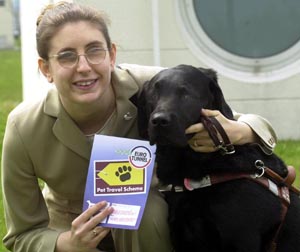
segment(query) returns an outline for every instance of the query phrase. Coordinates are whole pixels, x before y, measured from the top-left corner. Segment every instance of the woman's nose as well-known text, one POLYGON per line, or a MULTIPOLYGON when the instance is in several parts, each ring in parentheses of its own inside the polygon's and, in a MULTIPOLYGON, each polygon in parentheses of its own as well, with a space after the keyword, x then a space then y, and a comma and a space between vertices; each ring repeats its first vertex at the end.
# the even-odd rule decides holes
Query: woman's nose
POLYGON ((77 66, 77 71, 90 71, 91 67, 85 55, 79 55, 77 66))

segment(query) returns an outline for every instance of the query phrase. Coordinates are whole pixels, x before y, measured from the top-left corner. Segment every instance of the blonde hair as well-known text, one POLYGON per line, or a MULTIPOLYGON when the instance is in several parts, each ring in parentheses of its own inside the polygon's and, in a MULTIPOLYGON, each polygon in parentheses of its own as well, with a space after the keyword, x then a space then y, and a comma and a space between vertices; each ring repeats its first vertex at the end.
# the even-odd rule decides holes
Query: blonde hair
POLYGON ((109 52, 111 49, 112 45, 108 29, 109 20, 107 15, 103 12, 97 10, 90 7, 64 1, 62 1, 55 4, 50 4, 45 7, 41 12, 37 19, 36 26, 36 38, 37 50, 40 57, 48 61, 48 54, 50 46, 50 42, 52 38, 61 27, 67 23, 82 21, 87 21, 95 25, 102 33, 106 41, 109 52))

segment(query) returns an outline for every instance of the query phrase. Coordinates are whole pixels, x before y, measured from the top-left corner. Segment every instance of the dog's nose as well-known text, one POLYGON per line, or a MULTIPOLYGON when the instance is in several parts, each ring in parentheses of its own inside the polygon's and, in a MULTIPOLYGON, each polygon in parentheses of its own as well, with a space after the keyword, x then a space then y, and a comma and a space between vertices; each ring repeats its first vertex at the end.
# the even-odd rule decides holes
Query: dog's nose
POLYGON ((166 114, 168 113, 161 112, 157 112, 152 115, 151 121, 154 126, 160 126, 165 127, 169 125, 171 120, 170 115, 166 114))

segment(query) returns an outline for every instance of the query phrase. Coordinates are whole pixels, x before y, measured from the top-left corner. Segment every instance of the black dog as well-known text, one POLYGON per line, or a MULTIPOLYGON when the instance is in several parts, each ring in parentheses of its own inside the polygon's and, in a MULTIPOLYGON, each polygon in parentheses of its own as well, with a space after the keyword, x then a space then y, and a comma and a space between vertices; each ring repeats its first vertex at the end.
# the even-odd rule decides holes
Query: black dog
MULTIPOLYGON (((186 189, 181 192, 170 191, 165 195, 169 205, 169 221, 172 240, 176 251, 223 252, 261 252, 266 251, 289 252, 300 252, 300 201, 296 193, 290 190, 290 202, 286 215, 284 210, 287 203, 257 181, 259 176, 269 168, 278 174, 278 178, 287 178, 288 170, 280 158, 274 155, 265 155, 256 144, 235 146, 235 153, 230 155, 223 155, 219 152, 207 153, 197 153, 188 146, 187 142, 190 137, 185 134, 185 128, 202 120, 200 112, 202 108, 216 109, 229 119, 233 119, 232 111, 225 101, 214 71, 205 69, 200 69, 185 65, 181 65, 160 72, 144 85, 138 99, 139 115, 139 129, 142 137, 149 140, 151 144, 157 144, 157 176, 163 184, 184 187, 184 181, 198 181, 211 174, 216 176, 220 173, 222 178, 229 174, 238 174, 236 179, 190 191, 186 189)), ((277 181, 276 190, 287 189, 284 183, 284 179, 274 180, 273 187, 277 181)))

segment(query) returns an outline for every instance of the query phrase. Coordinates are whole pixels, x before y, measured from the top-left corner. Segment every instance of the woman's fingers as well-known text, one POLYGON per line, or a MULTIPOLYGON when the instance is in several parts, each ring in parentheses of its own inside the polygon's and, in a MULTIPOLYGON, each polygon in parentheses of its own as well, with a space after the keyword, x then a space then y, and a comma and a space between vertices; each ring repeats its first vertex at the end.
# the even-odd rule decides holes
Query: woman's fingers
MULTIPOLYGON (((207 131, 204 127, 202 123, 197 123, 193 125, 192 125, 185 130, 186 134, 194 134, 192 138, 188 141, 189 144, 192 149, 198 152, 213 152, 217 150, 217 149, 214 144, 207 131)), ((222 114, 217 110, 212 110, 202 109, 201 114, 206 116, 209 117, 220 117, 219 119, 223 120, 222 119, 222 114)))
POLYGON ((201 132, 205 130, 203 124, 201 123, 196 123, 198 124, 194 124, 187 128, 185 131, 186 134, 190 134, 197 133, 201 132))
POLYGON ((88 209, 75 219, 72 223, 71 233, 72 239, 74 243, 83 245, 87 246, 89 243, 89 247, 96 245, 100 240, 104 238, 109 231, 109 229, 98 226, 107 216, 113 212, 113 207, 107 206, 107 202, 102 201, 96 204, 88 209))
POLYGON ((109 206, 104 208, 103 207, 99 209, 92 215, 87 223, 87 229, 92 228, 96 226, 100 223, 109 215, 113 212, 113 208, 109 206))
POLYGON ((216 110, 202 109, 201 112, 201 114, 206 116, 209 117, 216 117, 221 114, 220 111, 216 110))
POLYGON ((89 208, 85 211, 78 217, 73 221, 73 224, 76 226, 78 224, 84 223, 88 221, 92 217, 98 213, 99 213, 100 210, 105 208, 107 206, 107 202, 103 201, 100 202, 89 208))
MULTIPOLYGON (((186 129, 185 133, 188 134, 204 132, 206 132, 206 130, 203 125, 202 123, 197 123, 193 125, 192 125, 186 129)), ((201 112, 201 114, 206 116, 209 117, 217 117, 221 115, 223 115, 217 110, 212 110, 202 109, 201 112)))
POLYGON ((92 239, 96 239, 97 242, 99 240, 100 241, 108 234, 110 230, 109 228, 105 228, 98 226, 94 228, 91 233, 92 237, 92 239))
POLYGON ((190 146, 194 151, 199 152, 205 153, 214 152, 218 150, 218 148, 214 146, 206 146, 208 145, 204 146, 205 145, 201 146, 197 146, 191 145, 190 146))

